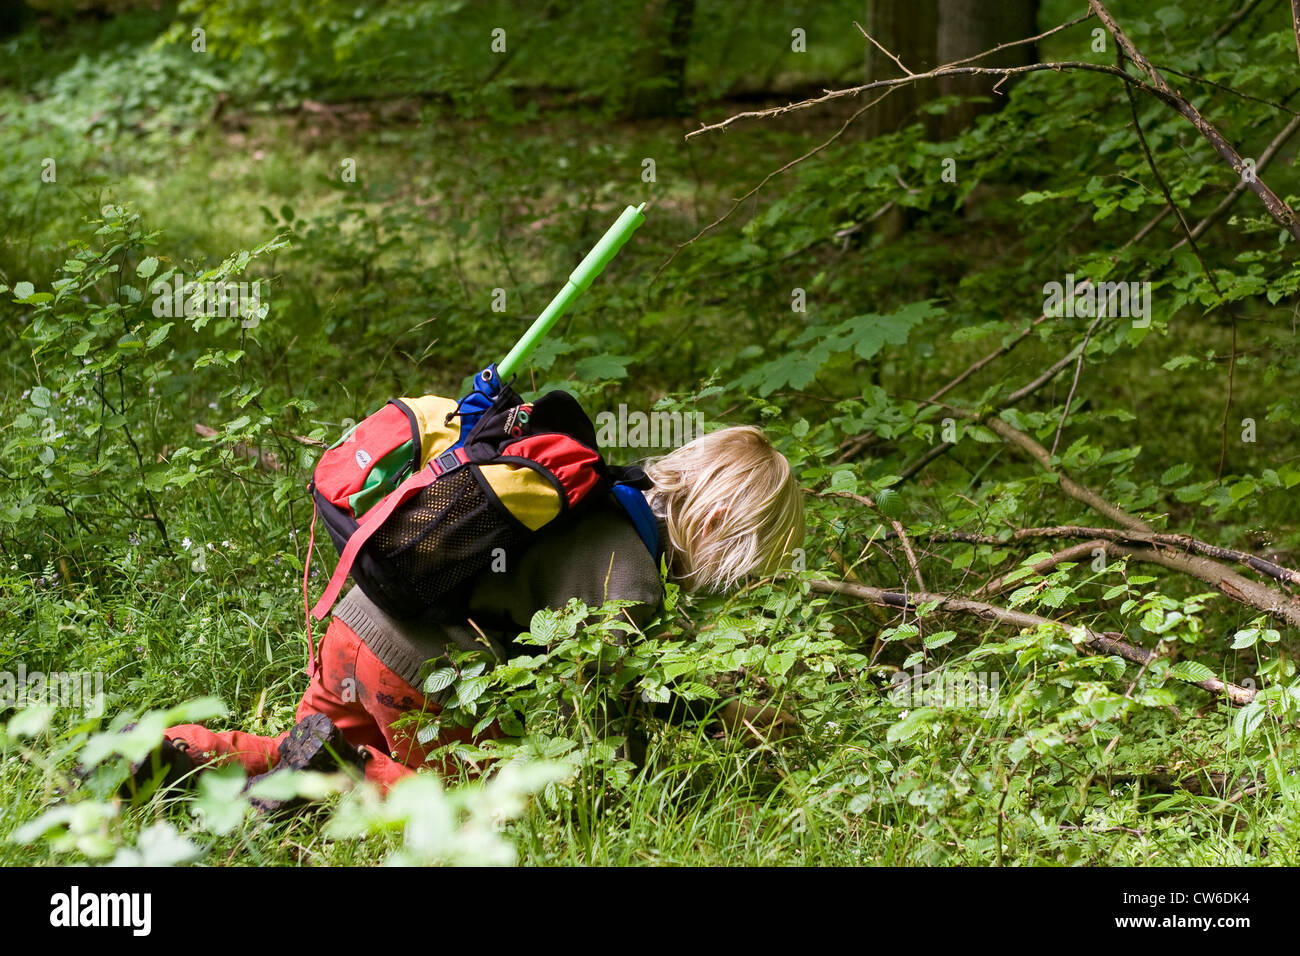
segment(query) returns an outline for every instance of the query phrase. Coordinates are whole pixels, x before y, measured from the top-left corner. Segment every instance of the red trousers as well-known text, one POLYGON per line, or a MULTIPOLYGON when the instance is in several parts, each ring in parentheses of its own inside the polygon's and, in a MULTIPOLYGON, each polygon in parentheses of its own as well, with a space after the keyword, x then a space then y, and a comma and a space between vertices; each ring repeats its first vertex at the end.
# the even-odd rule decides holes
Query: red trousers
MULTIPOLYGON (((415 710, 431 720, 439 715, 441 708, 380 662, 367 645, 345 623, 333 618, 319 647, 319 662, 297 711, 297 721, 315 712, 328 716, 352 745, 369 750, 364 776, 385 790, 426 763, 427 752, 454 741, 467 741, 504 736, 495 724, 475 739, 468 728, 444 728, 437 739, 422 747, 410 731, 397 731, 392 726, 396 719, 415 710)), ((239 762, 251 776, 272 769, 279 760, 278 746, 287 734, 276 737, 261 736, 238 731, 214 732, 192 724, 173 727, 166 731, 166 737, 184 740, 197 760, 205 756, 220 762, 239 762)), ((445 777, 454 772, 453 767, 433 764, 445 777)))

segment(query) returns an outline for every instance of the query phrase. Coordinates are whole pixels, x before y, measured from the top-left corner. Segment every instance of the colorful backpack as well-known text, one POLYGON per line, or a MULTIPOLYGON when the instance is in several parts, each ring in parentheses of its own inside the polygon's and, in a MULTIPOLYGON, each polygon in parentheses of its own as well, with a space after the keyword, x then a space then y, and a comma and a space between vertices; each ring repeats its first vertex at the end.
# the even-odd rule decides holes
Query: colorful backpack
POLYGON ((310 616, 321 620, 335 603, 349 574, 372 601, 397 618, 426 621, 463 620, 473 579, 502 557, 509 562, 539 532, 610 493, 624 506, 653 555, 658 549, 653 518, 638 489, 650 486, 641 468, 607 466, 598 448, 594 426, 576 400, 564 391, 552 391, 527 404, 489 368, 476 377, 474 390, 459 402, 438 396, 395 399, 356 425, 321 456, 310 485, 314 504, 342 558, 310 616))

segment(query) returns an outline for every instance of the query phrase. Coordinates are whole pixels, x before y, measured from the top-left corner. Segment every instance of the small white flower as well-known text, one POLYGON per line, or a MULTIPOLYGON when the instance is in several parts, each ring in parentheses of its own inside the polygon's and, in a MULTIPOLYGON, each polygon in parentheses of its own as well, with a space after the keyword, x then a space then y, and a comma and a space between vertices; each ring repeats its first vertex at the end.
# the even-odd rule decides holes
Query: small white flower
POLYGON ((184 550, 189 550, 192 545, 191 539, 187 535, 182 541, 182 546, 184 550))

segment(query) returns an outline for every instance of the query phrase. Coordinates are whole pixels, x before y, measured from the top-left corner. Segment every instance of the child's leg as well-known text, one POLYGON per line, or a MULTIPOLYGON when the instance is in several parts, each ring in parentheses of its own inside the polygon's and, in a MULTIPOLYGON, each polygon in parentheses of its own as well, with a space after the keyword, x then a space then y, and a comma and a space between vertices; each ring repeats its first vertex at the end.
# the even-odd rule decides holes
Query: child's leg
POLYGON ((387 750, 384 734, 364 703, 368 687, 358 672, 359 657, 363 653, 373 660, 374 655, 355 632, 341 621, 333 618, 318 648, 318 668, 297 710, 296 719, 301 720, 309 714, 318 713, 328 716, 350 744, 357 747, 368 747, 382 754, 387 750))
MULTIPOLYGON (((380 728, 359 700, 359 683, 356 677, 357 651, 364 646, 359 637, 341 621, 333 620, 321 641, 319 649, 319 665, 297 710, 296 719, 301 720, 309 714, 318 713, 327 715, 354 746, 371 746, 384 754, 388 744, 380 728)), ((172 726, 165 733, 165 737, 186 742, 195 762, 240 763, 250 775, 264 773, 275 767, 279 761, 279 746, 288 734, 273 737, 256 735, 238 731, 214 732, 199 725, 172 726)))
MULTIPOLYGON (((382 729, 383 743, 370 747, 373 757, 366 765, 366 777, 386 790, 399 780, 426 764, 429 751, 453 741, 470 741, 505 736, 495 723, 476 739, 468 728, 452 727, 443 729, 438 738, 427 747, 420 745, 415 737, 413 729, 397 730, 392 727, 398 718, 413 712, 422 714, 425 721, 436 719, 441 712, 440 706, 426 699, 423 694, 381 663, 369 648, 362 644, 356 662, 357 685, 366 691, 360 698, 375 725, 382 729)), ((455 773, 454 765, 428 764, 445 777, 455 773)))
POLYGON ((392 723, 400 717, 413 711, 420 712, 428 709, 423 695, 383 664, 364 642, 358 641, 358 647, 352 661, 352 674, 358 705, 364 709, 369 725, 374 731, 374 738, 365 741, 370 751, 370 758, 366 764, 366 778, 386 791, 399 780, 409 775, 423 763, 425 753, 410 740, 399 740, 391 728, 392 723))
POLYGON ((190 756, 196 764, 212 762, 222 764, 234 762, 241 764, 250 775, 262 773, 274 767, 279 760, 278 747, 285 735, 274 737, 256 735, 238 731, 213 732, 200 725, 176 725, 165 732, 165 736, 175 741, 182 741, 187 745, 190 756))

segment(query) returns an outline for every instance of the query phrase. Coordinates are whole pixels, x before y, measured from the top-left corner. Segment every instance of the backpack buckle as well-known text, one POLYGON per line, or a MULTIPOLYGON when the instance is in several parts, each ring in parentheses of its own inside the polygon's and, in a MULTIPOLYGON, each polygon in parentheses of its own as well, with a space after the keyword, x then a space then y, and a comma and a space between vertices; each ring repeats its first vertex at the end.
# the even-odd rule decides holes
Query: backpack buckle
POLYGON ((454 451, 449 450, 441 454, 434 459, 434 463, 438 466, 439 474, 445 473, 453 470, 462 464, 461 460, 457 457, 454 451))

